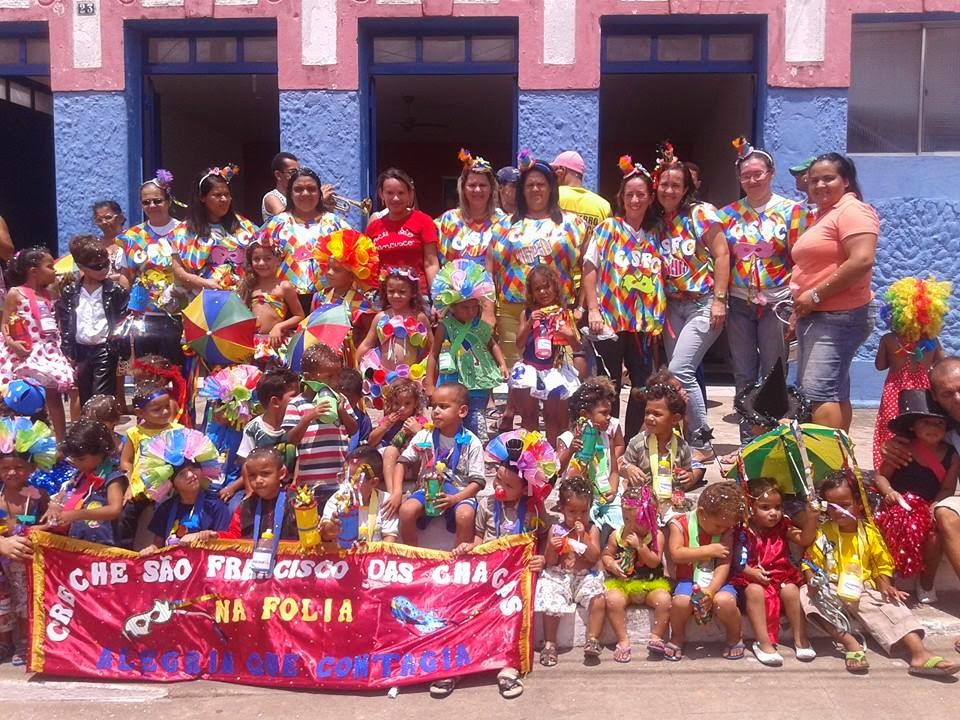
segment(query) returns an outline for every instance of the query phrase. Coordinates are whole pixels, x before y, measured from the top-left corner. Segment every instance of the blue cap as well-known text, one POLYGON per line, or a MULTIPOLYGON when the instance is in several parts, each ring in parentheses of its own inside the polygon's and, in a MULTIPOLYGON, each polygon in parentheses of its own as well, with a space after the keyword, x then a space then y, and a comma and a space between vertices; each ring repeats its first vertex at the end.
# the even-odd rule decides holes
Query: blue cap
POLYGON ((32 416, 40 412, 45 407, 45 389, 39 384, 32 380, 26 379, 18 379, 10 382, 3 394, 3 402, 12 411, 25 416, 32 416))

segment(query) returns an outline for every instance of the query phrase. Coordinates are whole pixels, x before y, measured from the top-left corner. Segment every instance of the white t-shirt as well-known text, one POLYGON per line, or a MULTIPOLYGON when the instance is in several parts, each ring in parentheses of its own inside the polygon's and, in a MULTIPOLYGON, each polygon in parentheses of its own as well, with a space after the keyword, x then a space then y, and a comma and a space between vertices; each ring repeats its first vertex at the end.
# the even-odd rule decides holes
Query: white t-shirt
MULTIPOLYGON (((383 490, 376 490, 378 498, 378 507, 375 527, 372 536, 368 539, 372 542, 382 541, 384 536, 392 536, 399 537, 399 517, 395 515, 391 520, 384 517, 385 504, 389 495, 383 490)), ((327 501, 323 509, 322 520, 332 520, 337 513, 337 501, 335 496, 331 496, 327 501)), ((368 523, 369 505, 359 508, 359 521, 361 525, 368 523)))
MULTIPOLYGON (((469 442, 461 450, 459 461, 457 467, 453 469, 452 483, 459 488, 464 488, 470 483, 477 483, 482 489, 485 485, 485 473, 483 449, 479 439, 467 429, 463 431, 469 435, 469 442)), ((399 461, 405 464, 418 464, 421 459, 416 446, 423 443, 433 443, 433 430, 420 430, 413 438, 401 455, 399 461)), ((433 450, 439 459, 449 457, 455 441, 455 437, 447 437, 439 434, 439 447, 433 450)))

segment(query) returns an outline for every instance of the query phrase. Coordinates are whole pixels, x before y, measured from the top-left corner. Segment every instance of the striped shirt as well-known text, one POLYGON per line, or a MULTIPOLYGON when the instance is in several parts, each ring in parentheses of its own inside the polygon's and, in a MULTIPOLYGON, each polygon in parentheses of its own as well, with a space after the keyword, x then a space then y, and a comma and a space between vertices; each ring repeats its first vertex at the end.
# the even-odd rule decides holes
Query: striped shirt
MULTIPOLYGON (((294 479, 296 483, 303 483, 311 486, 322 485, 336 485, 344 468, 349 439, 339 424, 325 424, 318 421, 311 422, 297 447, 297 464, 294 479)), ((298 395, 289 401, 282 424, 282 429, 288 431, 296 426, 304 413, 314 407, 313 399, 308 399, 302 395, 298 395)))

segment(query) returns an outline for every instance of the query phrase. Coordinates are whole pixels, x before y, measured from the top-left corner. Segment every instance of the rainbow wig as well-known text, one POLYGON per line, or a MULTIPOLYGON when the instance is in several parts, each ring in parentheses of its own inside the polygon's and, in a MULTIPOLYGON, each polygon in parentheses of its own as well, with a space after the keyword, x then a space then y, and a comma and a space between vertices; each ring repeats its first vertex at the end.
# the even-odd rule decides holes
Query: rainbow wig
POLYGON ((935 340, 941 331, 944 317, 949 309, 948 301, 952 288, 952 283, 944 281, 938 281, 932 277, 922 280, 913 276, 896 281, 883 295, 886 303, 881 316, 889 322, 891 329, 904 343, 916 343, 926 340, 935 340))

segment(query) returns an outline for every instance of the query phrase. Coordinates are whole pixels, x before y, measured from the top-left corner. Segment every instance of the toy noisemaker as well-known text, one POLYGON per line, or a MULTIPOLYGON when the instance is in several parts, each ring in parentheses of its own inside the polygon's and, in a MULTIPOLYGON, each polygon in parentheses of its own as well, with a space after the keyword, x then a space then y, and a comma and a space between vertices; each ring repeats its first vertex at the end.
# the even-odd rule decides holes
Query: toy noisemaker
POLYGON ((295 497, 292 504, 295 512, 300 545, 305 548, 317 547, 321 540, 318 529, 319 519, 316 499, 307 485, 301 485, 297 488, 295 497))

